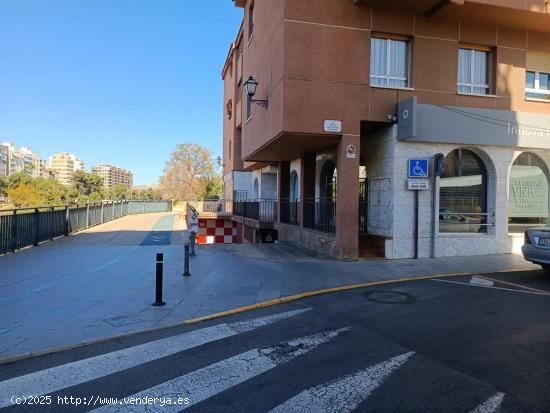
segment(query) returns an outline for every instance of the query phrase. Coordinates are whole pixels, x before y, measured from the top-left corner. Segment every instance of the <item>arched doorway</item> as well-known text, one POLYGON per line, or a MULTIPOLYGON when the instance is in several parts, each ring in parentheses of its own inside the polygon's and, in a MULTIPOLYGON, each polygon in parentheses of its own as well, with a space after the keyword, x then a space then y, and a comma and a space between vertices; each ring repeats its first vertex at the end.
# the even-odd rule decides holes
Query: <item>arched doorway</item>
POLYGON ((290 178, 290 190, 289 197, 290 201, 296 201, 300 196, 299 191, 299 187, 298 176, 297 172, 293 170, 291 173, 290 178))
POLYGON ((445 158, 445 168, 440 183, 439 222, 439 232, 446 233, 456 233, 487 232, 487 174, 485 165, 478 155, 470 150, 461 148, 451 151, 445 158))
POLYGON ((259 196, 259 189, 258 178, 255 178, 253 186, 253 198, 254 200, 258 200, 259 196))
POLYGON ((547 167, 544 161, 538 156, 532 153, 526 152, 522 152, 515 160, 511 168, 509 180, 508 219, 508 227, 510 233, 522 233, 530 227, 535 227, 549 223, 548 215, 549 213, 549 189, 550 175, 547 167))
POLYGON ((336 201, 337 189, 337 171, 336 166, 334 162, 328 159, 324 164, 321 170, 320 179, 320 199, 336 201))

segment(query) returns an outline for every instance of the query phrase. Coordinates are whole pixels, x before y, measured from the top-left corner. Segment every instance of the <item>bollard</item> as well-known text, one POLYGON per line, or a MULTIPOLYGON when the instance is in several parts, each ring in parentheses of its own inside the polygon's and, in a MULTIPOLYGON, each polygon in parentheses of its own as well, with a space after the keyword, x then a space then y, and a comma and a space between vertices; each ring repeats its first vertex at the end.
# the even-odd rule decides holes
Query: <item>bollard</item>
POLYGON ((156 297, 155 302, 151 305, 156 306, 163 306, 167 303, 165 303, 162 298, 163 292, 163 253, 157 253, 156 256, 156 297))
POLYGON ((195 248, 196 240, 196 232, 191 230, 189 238, 190 240, 190 256, 196 256, 195 248))
POLYGON ((183 276, 191 276, 189 269, 189 262, 190 246, 187 242, 184 247, 185 254, 184 255, 184 271, 183 276))

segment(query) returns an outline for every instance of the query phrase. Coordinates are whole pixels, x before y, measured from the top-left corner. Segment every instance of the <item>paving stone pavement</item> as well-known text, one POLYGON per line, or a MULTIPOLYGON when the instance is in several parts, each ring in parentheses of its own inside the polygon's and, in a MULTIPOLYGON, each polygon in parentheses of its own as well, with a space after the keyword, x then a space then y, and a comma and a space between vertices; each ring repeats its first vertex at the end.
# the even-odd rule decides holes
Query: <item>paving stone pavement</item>
POLYGON ((252 245, 222 245, 197 247, 197 256, 191 259, 191 277, 183 277, 183 243, 187 236, 183 219, 178 213, 163 213, 128 216, 68 237, 0 257, 0 360, 155 327, 167 326, 181 321, 267 300, 314 290, 372 281, 457 272, 489 272, 511 269, 539 268, 514 255, 503 255, 407 260, 378 260, 347 262, 328 259, 291 243, 252 245), (155 256, 157 252, 164 252, 164 299, 168 305, 154 308, 155 256))

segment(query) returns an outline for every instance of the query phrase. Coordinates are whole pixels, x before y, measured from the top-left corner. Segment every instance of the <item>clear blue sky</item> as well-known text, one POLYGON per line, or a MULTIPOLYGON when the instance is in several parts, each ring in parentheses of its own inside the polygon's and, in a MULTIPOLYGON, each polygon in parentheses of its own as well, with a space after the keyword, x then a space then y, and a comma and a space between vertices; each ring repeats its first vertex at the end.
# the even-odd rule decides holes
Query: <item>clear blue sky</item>
POLYGON ((235 38, 243 11, 230 0, 0 0, 0 141, 9 140, 19 146, 29 146, 45 159, 56 152, 70 152, 82 158, 88 168, 97 163, 112 163, 134 171, 136 185, 155 183, 161 174, 171 149, 181 142, 198 142, 221 156, 223 89, 220 73, 230 44, 235 38))

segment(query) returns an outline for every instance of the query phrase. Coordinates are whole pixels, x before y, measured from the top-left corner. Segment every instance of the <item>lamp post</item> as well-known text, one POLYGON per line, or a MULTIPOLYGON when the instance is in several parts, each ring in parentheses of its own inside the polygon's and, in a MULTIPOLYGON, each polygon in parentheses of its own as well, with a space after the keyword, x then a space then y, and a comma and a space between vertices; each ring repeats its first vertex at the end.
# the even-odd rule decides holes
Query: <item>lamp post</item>
POLYGON ((255 103, 262 107, 267 108, 268 106, 268 100, 266 99, 253 99, 254 95, 255 96, 258 83, 252 76, 249 76, 249 77, 244 84, 244 88, 247 95, 250 99, 250 103, 251 102, 255 103))

